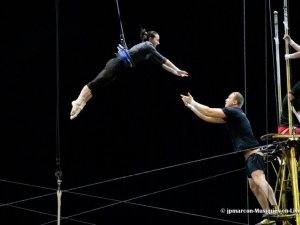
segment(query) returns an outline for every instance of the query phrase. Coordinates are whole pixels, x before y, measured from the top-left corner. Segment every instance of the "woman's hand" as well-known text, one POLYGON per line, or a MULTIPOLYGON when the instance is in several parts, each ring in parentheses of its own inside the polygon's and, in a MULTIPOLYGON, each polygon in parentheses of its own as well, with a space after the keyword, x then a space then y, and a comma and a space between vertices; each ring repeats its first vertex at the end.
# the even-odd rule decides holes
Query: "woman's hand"
POLYGON ((178 70, 178 72, 177 70, 175 75, 183 77, 188 77, 188 72, 182 70, 178 70))

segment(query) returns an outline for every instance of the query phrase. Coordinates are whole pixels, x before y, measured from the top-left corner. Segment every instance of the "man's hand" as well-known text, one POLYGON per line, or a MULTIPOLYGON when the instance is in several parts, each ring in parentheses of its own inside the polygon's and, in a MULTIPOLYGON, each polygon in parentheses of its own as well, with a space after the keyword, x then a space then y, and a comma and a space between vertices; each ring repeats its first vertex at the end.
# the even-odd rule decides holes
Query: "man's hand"
POLYGON ((193 106, 194 102, 192 95, 188 92, 188 96, 184 95, 181 94, 182 100, 184 102, 185 106, 189 107, 187 106, 189 105, 193 106))

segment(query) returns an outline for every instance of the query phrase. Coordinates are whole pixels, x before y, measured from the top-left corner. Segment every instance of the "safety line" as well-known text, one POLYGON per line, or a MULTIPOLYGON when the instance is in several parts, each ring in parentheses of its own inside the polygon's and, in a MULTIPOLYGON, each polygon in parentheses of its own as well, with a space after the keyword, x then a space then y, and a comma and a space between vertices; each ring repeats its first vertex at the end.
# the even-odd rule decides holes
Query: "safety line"
POLYGON ((12 206, 14 204, 25 202, 30 200, 34 200, 45 197, 56 194, 57 193, 51 193, 43 195, 30 198, 17 201, 8 203, 4 203, 1 205, 0 206, 0 207, 7 206, 12 206))
MULTIPOLYGON (((73 222, 77 222, 81 224, 96 225, 98 224, 92 223, 91 223, 84 221, 72 219, 63 217, 61 217, 60 220, 69 220, 73 222)), ((57 220, 52 220, 54 221, 50 221, 45 223, 39 224, 41 225, 52 224, 53 222, 57 222, 57 220)))
MULTIPOLYGON (((71 218, 73 217, 85 214, 94 211, 124 203, 130 204, 139 205, 138 203, 133 203, 129 201, 131 201, 147 197, 156 194, 160 193, 174 189, 185 186, 189 185, 206 180, 214 178, 225 175, 242 170, 243 168, 242 168, 230 171, 220 174, 208 177, 194 181, 179 185, 165 189, 164 189, 150 193, 132 198, 125 200, 119 200, 106 198, 78 193, 68 191, 62 191, 72 194, 87 196, 91 197, 104 199, 108 200, 115 201, 115 203, 104 206, 87 211, 76 214, 66 217, 62 217, 61 220, 71 220, 77 222, 75 221, 79 221, 71 218)), ((55 217, 53 216, 57 216, 55 215, 50 214, 34 210, 32 210, 15 206, 12 206, 12 204, 16 204, 17 203, 27 201, 25 200, 21 200, 23 201, 19 201, 12 203, 6 204, 4 205, 9 206, 11 207, 25 210, 42 214, 55 217)), ((167 209, 163 209, 163 208, 151 206, 153 208, 166 210, 165 211, 179 212, 174 210, 167 209)), ((27 200, 35 199, 51 195, 52 195, 56 194, 54 193, 46 195, 45 195, 33 198, 27 200)), ((189 213, 184 212, 180 212, 181 213, 183 214, 187 214, 189 213)), ((54 221, 45 223, 43 224, 48 224, 53 222, 54 221)), ((204 217, 206 216, 198 215, 197 216, 204 217)), ((197 215, 195 214, 189 214, 191 215, 197 215)), ((84 223, 87 224, 91 224, 89 223, 84 223)), ((144 206, 146 205, 142 205, 140 206, 144 206)), ((211 217, 207 217, 205 218, 209 218, 211 217)))
MULTIPOLYGON (((77 187, 70 189, 67 190, 74 190, 83 188, 100 184, 116 181, 128 178, 142 175, 146 174, 163 170, 177 167, 203 161, 211 159, 217 158, 234 154, 236 154, 236 152, 230 152, 232 153, 228 153, 220 155, 213 156, 201 159, 196 160, 183 163, 169 166, 156 169, 151 170, 138 173, 133 174, 120 177, 107 180, 91 184, 77 187)), ((241 152, 243 152, 242 150, 241 152)))
MULTIPOLYGON (((125 203, 132 204, 136 204, 129 201, 131 201, 143 198, 167 191, 181 187, 189 185, 203 181, 214 178, 232 173, 243 170, 245 168, 242 168, 238 169, 230 171, 220 174, 197 180, 183 184, 168 188, 157 191, 142 195, 132 198, 124 200, 109 199, 105 198, 107 200, 115 201, 115 203, 114 203, 96 208, 95 208, 91 210, 87 211, 72 215, 67 218, 69 218, 85 214, 91 212, 96 211, 101 209, 106 208, 120 204, 125 203)), ((94 197, 103 199, 105 199, 101 197, 88 195, 90 197, 94 197)), ((71 192, 67 191, 69 193, 73 193, 75 192, 71 192)), ((76 193, 74 194, 78 194, 80 193, 76 193)), ((85 195, 83 194, 82 194, 80 195, 85 195)))
POLYGON ((51 190, 53 191, 57 189, 51 188, 40 186, 34 185, 18 182, 8 180, 0 179, 0 182, 2 182, 14 184, 26 186, 31 187, 43 189, 51 190))
MULTIPOLYGON (((247 116, 247 63, 246 46, 246 3, 245 1, 247 0, 243 0, 243 51, 243 58, 244 72, 243 70, 244 78, 244 102, 245 102, 244 106, 245 110, 244 111, 247 116)), ((246 190, 247 194, 246 196, 247 208, 249 208, 249 199, 248 180, 246 180, 246 190)), ((249 214, 247 218, 248 223, 249 225, 249 219, 250 221, 249 214)))
POLYGON ((26 208, 22 207, 15 206, 9 205, 9 207, 19 209, 21 209, 25 211, 28 211, 36 213, 45 215, 53 217, 56 217, 56 215, 43 212, 39 211, 26 208))
MULTIPOLYGON (((246 169, 244 168, 245 167, 234 170, 223 173, 208 177, 193 181, 182 184, 168 188, 153 192, 136 197, 125 200, 122 200, 122 202, 126 202, 142 198, 167 191, 181 187, 182 187, 193 184, 203 181, 218 177, 232 173, 234 173, 246 169)), ((75 193, 77 192, 72 192, 66 191, 69 193, 75 193)))
POLYGON ((219 218, 206 216, 198 214, 191 213, 180 211, 167 209, 159 207, 151 206, 142 204, 134 203, 129 203, 132 204, 145 207, 157 209, 166 211, 173 212, 177 213, 182 214, 193 216, 206 218, 210 219, 215 220, 226 222, 237 224, 247 225, 245 224, 247 223, 242 223, 229 220, 221 219, 219 218))

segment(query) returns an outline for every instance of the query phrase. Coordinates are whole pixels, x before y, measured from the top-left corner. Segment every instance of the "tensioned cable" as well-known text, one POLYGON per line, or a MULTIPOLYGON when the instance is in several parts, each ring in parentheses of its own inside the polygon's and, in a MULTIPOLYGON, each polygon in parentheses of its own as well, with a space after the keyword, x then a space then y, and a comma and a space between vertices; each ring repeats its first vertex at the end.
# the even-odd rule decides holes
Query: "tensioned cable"
MULTIPOLYGON (((41 214, 47 216, 56 217, 56 215, 35 210, 32 210, 27 208, 15 206, 9 206, 17 209, 19 209, 27 211, 36 213, 41 214)), ((69 218, 67 218, 68 220, 75 222, 79 222, 81 224, 95 225, 97 224, 91 223, 90 223, 80 220, 69 218)), ((39 225, 48 224, 54 224, 52 223, 57 221, 58 220, 53 220, 55 221, 52 221, 41 224, 39 225)), ((66 218, 62 218, 62 219, 66 219, 66 218)))
MULTIPOLYGON (((205 180, 214 178, 220 176, 236 172, 245 168, 241 168, 235 170, 220 174, 212 176, 207 178, 203 178, 199 180, 186 183, 162 190, 146 194, 142 196, 137 197, 126 200, 118 201, 122 203, 123 203, 134 200, 147 196, 148 196, 165 191, 177 188, 188 185, 205 180)), ((99 182, 93 185, 114 181, 139 175, 156 171, 164 169, 171 168, 179 166, 206 160, 224 156, 227 155, 235 154, 235 152, 215 156, 190 162, 183 163, 158 169, 144 172, 127 176, 117 178, 102 182, 99 182)), ((40 198, 51 195, 54 193, 40 196, 11 203, 5 204, 5 206, 16 207, 11 204, 16 204, 22 202, 23 202, 34 199, 40 198)), ((84 194, 72 192, 72 190, 87 187, 92 185, 86 185, 87 186, 76 187, 63 192, 71 193, 69 194, 85 195, 84 194)), ((11 182, 13 181, 0 180, 1 181, 2 181, 19 184, 29 186, 41 188, 44 188, 40 186, 30 185, 21 183, 11 182)), ((69 217, 64 217, 61 219, 71 219, 69 215, 69 217)), ((45 214, 47 213, 41 212, 38 213, 45 214)), ((98 209, 96 209, 91 210, 94 211, 98 209)), ((46 188, 44 189, 48 189, 50 188, 46 188)), ((129 204, 133 204, 135 203, 131 203, 129 204)), ((72 219, 74 222, 75 220, 72 219)), ((246 151, 250 149, 245 150, 246 151)), ((53 190, 55 189, 50 189, 53 190)), ((29 210, 32 211, 34 210, 29 210)), ((71 216, 72 217, 75 215, 71 216)), ((232 222, 235 223, 237 222, 232 222)))
MULTIPOLYGON (((266 132, 264 133, 268 134, 268 53, 268 28, 268 14, 271 19, 271 13, 270 2, 268 5, 268 0, 265 0, 265 25, 265 36, 264 34, 265 40, 265 97, 265 120, 266 132), (268 13, 269 11, 269 15, 268 13)), ((266 174, 266 178, 269 184, 269 172, 266 174)), ((269 27, 272 28, 272 25, 271 20, 269 20, 269 27)), ((267 167, 267 171, 269 171, 269 164, 268 162, 266 166, 267 167)), ((269 190, 270 192, 269 188, 268 191, 267 196, 269 196, 269 190)), ((269 161, 268 158, 268 154, 266 160, 269 161)), ((272 32, 270 32, 270 33, 272 37, 272 32)), ((269 139, 268 141, 267 139, 267 145, 268 143, 269 139)))
POLYGON ((132 204, 136 205, 150 208, 154 209, 165 210, 163 211, 173 212, 181 214, 185 214, 186 215, 200 217, 209 219, 214 220, 225 222, 227 222, 231 224, 235 224, 248 225, 245 223, 237 222, 235 221, 222 219, 214 217, 206 216, 198 214, 185 212, 181 211, 167 209, 159 207, 150 206, 142 204, 133 203, 129 203, 132 204))
MULTIPOLYGON (((244 68, 244 102, 245 102, 244 106, 245 110, 244 111, 247 116, 247 114, 247 76, 247 64, 246 59, 247 61, 246 52, 246 4, 245 0, 243 0, 243 50, 244 68)), ((249 190, 248 179, 246 175, 246 193, 247 193, 246 197, 247 205, 247 209, 249 209, 249 190)), ((250 216, 251 215, 247 214, 247 222, 249 225, 250 221, 250 216)))
MULTIPOLYGON (((173 165, 156 169, 151 170, 133 174, 120 177, 107 180, 104 181, 91 184, 77 187, 76 188, 68 189, 69 191, 83 188, 96 185, 110 182, 128 178, 141 175, 148 174, 154 172, 161 171, 167 169, 173 168, 185 165, 187 165, 199 162, 217 158, 232 155, 237 153, 235 152, 229 152, 231 153, 220 154, 222 155, 217 155, 209 157, 191 161, 173 165)), ((0 179, 0 182, 4 182, 27 186, 32 187, 43 189, 51 190, 55 190, 56 189, 44 187, 41 186, 31 185, 23 183, 6 180, 0 179)), ((246 149, 239 152, 240 153, 251 150, 252 148, 250 149, 246 149)), ((267 148, 271 145, 263 145, 265 146, 260 146, 266 148, 267 148)), ((277 142, 280 143, 282 142, 277 142)))
MULTIPOLYGON (((219 174, 204 178, 192 181, 182 184, 167 188, 157 191, 146 194, 132 198, 126 200, 122 200, 121 202, 125 203, 142 198, 143 198, 156 194, 164 192, 175 189, 183 187, 189 185, 201 182, 207 180, 219 177, 225 175, 226 175, 237 172, 245 169, 243 168, 245 167, 233 170, 219 174)), ((82 195, 81 193, 73 192, 68 190, 68 193, 73 193, 82 195)), ((115 201, 119 202, 121 201, 119 200, 114 200, 116 199, 112 200, 115 201)), ((113 199, 109 199, 105 198, 107 200, 111 200, 113 199)), ((89 196, 91 197, 90 194, 89 196)))
MULTIPOLYGON (((206 180, 229 174, 235 172, 240 171, 245 169, 243 168, 239 168, 241 169, 238 169, 220 174, 190 182, 161 190, 146 194, 132 198, 125 200, 121 200, 112 199, 116 202, 109 205, 103 206, 96 209, 73 215, 71 217, 77 216, 83 214, 97 210, 113 206, 124 203, 129 204, 141 206, 151 208, 153 208, 166 211, 179 213, 189 215, 208 218, 221 221, 234 223, 237 224, 246 224, 222 219, 210 217, 197 214, 193 214, 181 211, 173 210, 174 209, 169 209, 153 206, 151 206, 143 204, 131 202, 131 201, 147 197, 156 194, 160 193, 174 189, 192 184, 206 180)), ((73 192, 69 192, 67 193, 71 193, 73 192)), ((91 197, 90 194, 89 197, 91 197)), ((109 200, 113 200, 111 199, 109 199, 109 200)))
MULTIPOLYGON (((77 187, 76 188, 68 189, 68 191, 73 190, 79 189, 87 187, 96 185, 110 182, 128 178, 141 175, 148 174, 154 172, 161 171, 163 170, 177 167, 187 165, 204 161, 221 157, 228 156, 235 154, 237 153, 235 152, 230 152, 224 154, 212 156, 205 158, 200 159, 182 163, 169 166, 151 170, 133 174, 120 177, 107 180, 104 181, 91 184, 77 187)), ((50 190, 54 190, 56 189, 33 185, 23 183, 0 179, 0 182, 4 182, 21 185, 37 188, 50 190)), ((264 145, 260 146, 266 149, 266 148, 270 147, 270 145, 264 145)), ((246 149, 239 152, 240 153, 251 150, 252 148, 250 149, 246 149)), ((283 143, 285 142, 283 141, 281 142, 277 142, 278 144, 283 143)))
POLYGON ((55 1, 56 22, 56 78, 57 84, 56 91, 57 89, 56 101, 57 105, 56 106, 56 169, 55 176, 57 180, 57 186, 58 184, 57 191, 57 225, 60 225, 61 205, 61 197, 62 191, 61 193, 62 173, 61 167, 60 146, 60 129, 59 111, 60 113, 59 106, 60 95, 59 90, 60 86, 59 81, 60 81, 60 77, 59 70, 60 72, 59 65, 59 0, 55 1))
MULTIPOLYGON (((68 189, 69 191, 83 188, 96 185, 110 182, 128 178, 132 177, 146 174, 154 172, 161 171, 167 169, 173 168, 185 165, 187 165, 204 161, 217 158, 232 155, 237 153, 235 152, 232 152, 228 153, 212 156, 205 158, 200 159, 182 163, 169 166, 151 170, 133 174, 120 177, 107 180, 104 181, 91 184, 77 187, 76 188, 68 189)), ((26 184, 24 183, 16 182, 0 179, 0 182, 4 182, 16 184, 20 185, 24 185, 43 189, 54 190, 53 188, 48 188, 40 186, 26 184)), ((250 149, 246 149, 239 152, 240 153, 251 150, 252 148, 250 149)), ((260 147, 262 147, 266 148, 270 146, 268 145, 264 145, 260 147)))
MULTIPOLYGON (((243 24, 244 46, 244 87, 245 91, 244 95, 245 105, 245 113, 247 116, 247 60, 246 55, 247 57, 246 44, 246 7, 245 0, 243 2, 243 24)), ((267 65, 267 32, 267 17, 267 1, 265 0, 265 81, 266 85, 265 92, 266 90, 265 96, 266 102, 265 106, 266 106, 265 111, 266 119, 265 117, 266 123, 266 133, 268 133, 268 115, 267 88, 267 72, 268 74, 267 65)), ((246 176, 247 201, 247 206, 248 210, 250 206, 249 203, 249 190, 248 179, 246 176)), ((247 216, 248 220, 248 225, 250 222, 250 215, 248 214, 247 216)), ((267 163, 267 172, 269 169, 269 167, 267 163)), ((267 175, 267 180, 269 180, 269 175, 267 175)))
MULTIPOLYGON (((128 199, 124 200, 120 200, 109 198, 105 198, 97 196, 89 195, 75 192, 65 191, 63 192, 66 192, 70 194, 74 194, 84 196, 103 199, 111 201, 115 202, 114 203, 103 206, 86 211, 61 218, 63 220, 70 220, 76 222, 81 222, 85 224, 91 224, 85 222, 74 219, 72 219, 76 216, 77 216, 89 213, 95 211, 114 206, 120 204, 124 204, 122 203, 134 205, 161 210, 178 213, 188 215, 207 218, 226 222, 230 222, 236 224, 244 224, 246 223, 242 223, 216 218, 206 216, 197 214, 193 214, 186 212, 154 206, 151 205, 151 206, 143 204, 132 202, 132 201, 147 197, 153 195, 164 192, 182 187, 201 182, 207 180, 226 175, 243 170, 245 169, 243 168, 239 168, 241 169, 237 169, 208 177, 197 180, 191 181, 186 183, 171 187, 138 196, 128 199)), ((29 211, 54 217, 54 215, 52 214, 47 213, 39 211, 24 208, 12 205, 18 203, 23 202, 29 200, 27 199, 26 200, 5 204, 8 206, 29 211)), ((42 195, 44 196, 35 197, 35 199, 37 198, 44 197, 49 195, 53 195, 53 192, 52 194, 42 195)), ((44 223, 42 224, 47 224, 55 222, 56 221, 49 221, 51 222, 44 223)))
POLYGON ((35 200, 41 198, 47 197, 53 195, 53 193, 49 193, 49 194, 42 195, 40 196, 36 196, 34 197, 21 200, 8 203, 3 203, 0 207, 9 206, 13 206, 11 205, 17 204, 22 202, 26 202, 30 200, 35 200))
MULTIPOLYGON (((61 181, 61 177, 62 175, 61 170, 61 166, 60 147, 60 129, 59 110, 59 103, 60 98, 59 87, 60 87, 59 80, 59 31, 58 24, 59 4, 59 0, 56 0, 56 83, 56 89, 57 93, 56 98, 56 163, 57 169, 55 175, 58 180, 58 182, 61 181)), ((60 188, 60 184, 59 182, 59 186, 60 188)))
MULTIPOLYGON (((266 121, 265 126, 266 132, 264 133, 268 134, 268 53, 268 33, 267 26, 268 28, 267 17, 268 13, 267 1, 269 0, 265 0, 265 36, 264 34, 265 40, 265 82, 266 86, 265 91, 265 119, 266 121)), ((267 139, 267 143, 268 145, 268 141, 267 139)))
MULTIPOLYGON (((156 194, 168 191, 174 189, 182 187, 196 183, 210 179, 211 179, 232 173, 243 170, 245 168, 241 168, 239 169, 238 169, 226 172, 212 176, 193 181, 182 184, 146 194, 125 200, 120 200, 90 195, 74 192, 68 190, 64 191, 70 194, 74 194, 78 195, 91 197, 104 199, 107 200, 114 201, 115 203, 83 212, 79 213, 66 217, 60 218, 63 220, 70 220, 76 222, 81 222, 84 224, 92 224, 83 221, 75 220, 77 219, 72 219, 73 217, 88 213, 94 211, 113 206, 119 204, 123 203, 152 208, 160 209, 161 210, 179 213, 189 215, 208 218, 216 220, 221 220, 225 222, 229 222, 237 224, 245 224, 233 221, 226 220, 215 218, 205 216, 197 214, 193 214, 185 212, 153 206, 142 205, 142 204, 131 202, 131 201, 147 197, 156 194)), ((29 209, 22 207, 14 206, 14 204, 16 204, 27 201, 40 198, 49 196, 55 194, 53 193, 52 193, 32 198, 5 204, 5 206, 7 206, 20 209, 50 216, 55 216, 55 215, 35 210, 29 209)), ((17 183, 18 184, 35 187, 42 188, 41 186, 29 185, 21 183, 17 183)), ((57 220, 49 222, 43 224, 47 224, 55 222, 57 220)), ((10 182, 12 183, 16 183, 17 182, 10 182)), ((2 180, 0 181, 4 181, 6 180, 2 180)), ((8 182, 10 181, 5 181, 8 182)), ((50 188, 45 188, 48 189, 50 188)), ((53 190, 55 189, 50 189, 53 190)))
MULTIPOLYGON (((156 169, 151 170, 138 173, 124 176, 122 177, 115 178, 108 180, 91 184, 77 187, 75 188, 70 189, 68 190, 73 190, 80 189, 86 187, 92 186, 105 183, 119 180, 131 177, 142 175, 146 174, 163 170, 173 168, 184 165, 186 165, 194 163, 216 158, 225 156, 230 155, 236 154, 236 152, 231 152, 226 154, 218 155, 214 156, 196 160, 183 163, 169 166, 156 169)), ((240 153, 251 150, 252 149, 245 149, 245 150, 238 152, 240 153)))
POLYGON ((247 73, 246 52, 246 17, 245 19, 246 13, 246 5, 245 0, 243 0, 243 46, 244 52, 243 56, 244 60, 244 102, 245 102, 244 106, 245 110, 245 114, 247 115, 247 106, 246 102, 247 96, 247 82, 246 84, 247 78, 247 73))
POLYGON ((55 190, 56 189, 50 188, 49 188, 41 186, 27 184, 19 182, 12 181, 0 179, 0 182, 4 182, 12 184, 22 185, 36 188, 45 189, 51 190, 55 190))
POLYGON ((118 13, 120 25, 120 37, 121 45, 126 49, 127 49, 126 40, 125 42, 125 37, 122 24, 120 12, 119 7, 118 0, 116 0, 116 2, 118 13))

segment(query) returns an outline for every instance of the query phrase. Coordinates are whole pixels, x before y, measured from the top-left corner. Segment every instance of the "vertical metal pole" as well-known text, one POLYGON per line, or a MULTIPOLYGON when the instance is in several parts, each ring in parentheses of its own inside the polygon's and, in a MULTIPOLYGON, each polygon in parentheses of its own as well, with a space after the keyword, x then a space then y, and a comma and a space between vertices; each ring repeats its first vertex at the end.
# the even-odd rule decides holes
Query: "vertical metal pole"
MULTIPOLYGON (((292 182, 292 186, 294 211, 296 219, 296 225, 300 225, 299 202, 298 178, 297 169, 296 150, 294 146, 294 141, 293 144, 290 144, 290 163, 289 161, 291 176, 292 182)), ((287 0, 284 0, 284 24, 285 34, 287 35, 289 34, 288 21, 288 19, 287 0)), ((287 91, 288 93, 291 89, 290 68, 290 61, 286 59, 286 65, 287 87, 287 91)), ((292 134, 292 116, 291 103, 292 102, 288 101, 289 123, 289 133, 292 134)), ((289 44, 287 40, 285 40, 285 54, 289 54, 289 44)))
POLYGON ((278 101, 278 121, 280 121, 280 119, 282 111, 282 102, 281 85, 280 67, 280 63, 279 46, 278 29, 278 12, 276 11, 274 11, 274 18, 275 36, 274 36, 276 51, 276 56, 277 74, 277 91, 278 97, 277 95, 278 101))
POLYGON ((296 151, 294 146, 292 146, 290 152, 291 157, 290 162, 291 171, 292 185, 293 197, 294 207, 294 211, 296 218, 296 225, 300 225, 300 221, 299 206, 299 198, 298 177, 297 168, 296 151))
MULTIPOLYGON (((284 0, 284 25, 285 35, 287 35, 289 34, 288 21, 287 2, 287 0, 284 0)), ((286 60, 286 71, 287 87, 287 91, 288 93, 291 89, 290 71, 290 61, 288 60, 286 60)), ((289 129, 289 133, 292 134, 292 115, 291 104, 289 100, 288 102, 288 107, 289 129)), ((287 40, 285 40, 285 54, 289 54, 289 44, 287 40)))
POLYGON ((57 201, 58 199, 57 205, 58 203, 57 212, 57 225, 60 225, 61 215, 61 196, 62 194, 61 189, 62 177, 62 173, 60 165, 60 150, 59 121, 59 70, 59 22, 59 0, 55 0, 56 12, 56 58, 57 88, 57 101, 56 122, 56 159, 57 171, 56 169, 55 175, 57 179, 58 186, 57 193, 57 201))

